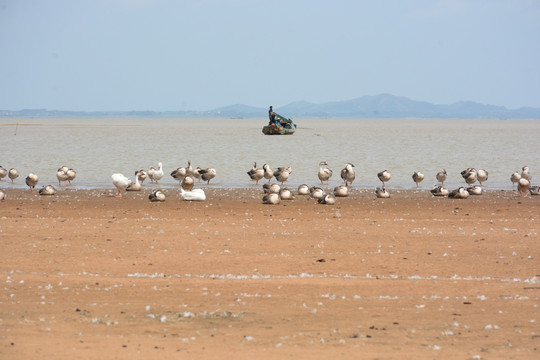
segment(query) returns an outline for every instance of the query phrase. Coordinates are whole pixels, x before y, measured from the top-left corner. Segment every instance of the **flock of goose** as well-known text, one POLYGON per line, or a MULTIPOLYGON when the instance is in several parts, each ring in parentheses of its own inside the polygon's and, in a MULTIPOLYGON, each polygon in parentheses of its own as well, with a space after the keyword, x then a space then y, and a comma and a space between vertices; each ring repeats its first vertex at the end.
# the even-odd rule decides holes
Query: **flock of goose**
MULTIPOLYGON (((467 168, 460 173, 468 187, 461 187, 451 191, 444 187, 444 183, 447 177, 447 173, 445 169, 437 173, 435 177, 439 183, 430 191, 433 196, 461 199, 467 198, 471 195, 482 195, 484 191, 482 186, 484 182, 488 180, 488 172, 483 169, 467 168)), ((273 177, 283 185, 292 171, 291 167, 281 167, 274 171, 265 163, 262 168, 258 168, 255 161, 253 168, 246 173, 257 183, 264 178, 269 182, 263 185, 264 196, 262 200, 263 204, 277 204, 282 200, 289 200, 293 198, 289 189, 280 187, 277 183, 269 183, 273 177)), ((337 197, 348 197, 348 189, 355 179, 354 164, 346 163, 340 174, 344 184, 334 188, 332 192, 327 194, 323 189, 317 186, 310 187, 306 184, 300 185, 297 191, 298 195, 309 195, 322 204, 334 204, 337 197)), ((517 187, 521 197, 526 197, 532 195, 540 195, 540 187, 529 185, 532 177, 527 166, 523 166, 521 174, 517 171, 512 174, 510 179, 517 187)), ((389 198, 390 194, 385 185, 391 178, 391 174, 387 169, 376 174, 383 185, 376 188, 375 195, 379 198, 389 198)), ((328 184, 333 172, 325 161, 320 161, 319 166, 318 177, 322 185, 325 181, 328 184)), ((412 178, 418 189, 419 183, 424 180, 425 176, 421 171, 414 171, 412 178)))
MULTIPOLYGON (((176 169, 170 174, 174 179, 178 180, 181 187, 181 195, 184 200, 197 201, 202 201, 206 199, 206 195, 202 189, 194 189, 195 178, 201 180, 206 181, 208 185, 212 179, 216 176, 216 170, 213 168, 207 168, 203 169, 199 167, 193 168, 189 159, 187 167, 180 167, 176 169)), ((143 169, 135 171, 135 184, 127 177, 120 173, 116 173, 111 176, 114 185, 118 191, 117 197, 122 197, 122 191, 140 191, 145 180, 149 178, 152 183, 159 184, 159 180, 163 179, 164 173, 162 163, 159 161, 157 169, 152 167, 147 171, 143 169)), ((165 201, 166 197, 164 192, 160 189, 154 189, 149 196, 149 200, 153 202, 160 202, 165 201)))
MULTIPOLYGON (((263 204, 276 204, 283 200, 290 200, 294 198, 292 191, 283 186, 292 172, 292 167, 279 167, 274 170, 267 163, 258 168, 256 161, 251 169, 247 172, 248 176, 258 184, 260 180, 264 179, 268 181, 263 187, 264 196, 262 200, 263 204), (273 178, 282 184, 271 183, 273 178)), ((447 178, 447 173, 445 169, 437 173, 435 177, 439 183, 430 190, 432 195, 453 198, 463 199, 473 195, 482 195, 484 191, 482 186, 484 182, 488 180, 488 172, 483 169, 467 168, 460 173, 467 185, 451 191, 443 186, 447 178)), ((195 179, 202 180, 208 183, 216 176, 216 170, 212 168, 193 168, 189 159, 187 166, 177 168, 169 175, 179 182, 182 198, 186 200, 201 201, 207 199, 203 189, 194 189, 195 179)), ((310 187, 306 184, 300 185, 297 190, 297 195, 308 195, 322 204, 334 204, 337 197, 347 197, 349 193, 349 188, 355 180, 355 166, 351 163, 346 163, 340 174, 344 184, 336 187, 330 193, 326 193, 321 187, 317 186, 310 187)), ((135 171, 134 182, 122 174, 116 173, 111 176, 112 182, 118 192, 117 197, 122 197, 122 191, 141 191, 143 184, 146 179, 158 185, 164 174, 161 161, 156 168, 152 167, 147 171, 143 169, 135 171)), ((528 166, 523 166, 521 173, 517 171, 510 176, 511 182, 517 186, 520 196, 525 197, 533 195, 540 195, 540 186, 531 186, 531 176, 528 166)), ((383 185, 375 189, 375 195, 379 198, 389 198, 390 194, 385 185, 391 178, 391 174, 387 169, 376 174, 383 185)), ((71 167, 63 166, 56 171, 59 186, 75 179, 77 174, 71 167)), ((333 173, 325 161, 320 161, 318 175, 321 184, 328 184, 333 173)), ((7 176, 12 182, 19 177, 19 173, 14 167, 8 170, 0 165, 0 181, 7 176)), ((165 193, 160 189, 153 189, 148 199, 153 202, 165 201, 165 193)), ((39 180, 37 174, 31 173, 24 179, 29 188, 33 193, 39 180)), ((51 184, 43 187, 37 192, 41 195, 56 195, 56 190, 51 184)), ((425 177, 421 171, 414 171, 412 179, 418 188, 425 177)), ((5 190, 0 189, 0 200, 4 200, 6 196, 5 190)))

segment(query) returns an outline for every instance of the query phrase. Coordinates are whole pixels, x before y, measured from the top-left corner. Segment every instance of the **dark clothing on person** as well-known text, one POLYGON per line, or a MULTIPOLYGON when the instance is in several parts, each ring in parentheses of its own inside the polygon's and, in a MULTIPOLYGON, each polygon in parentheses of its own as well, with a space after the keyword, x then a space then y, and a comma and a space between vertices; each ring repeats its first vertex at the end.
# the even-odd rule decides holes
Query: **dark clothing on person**
POLYGON ((272 109, 272 107, 270 107, 268 112, 269 114, 269 125, 271 125, 275 123, 277 126, 277 123, 275 119, 275 114, 272 109))

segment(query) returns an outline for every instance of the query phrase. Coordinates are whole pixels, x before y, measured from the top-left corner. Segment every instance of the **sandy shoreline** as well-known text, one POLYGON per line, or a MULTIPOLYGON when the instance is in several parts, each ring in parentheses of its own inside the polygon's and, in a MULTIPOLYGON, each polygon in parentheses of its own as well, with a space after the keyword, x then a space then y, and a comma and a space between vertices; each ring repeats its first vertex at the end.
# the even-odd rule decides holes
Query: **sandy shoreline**
POLYGON ((60 190, 56 196, 45 197, 20 189, 9 190, 7 200, 0 203, 0 234, 3 246, 0 274, 3 284, 0 305, 0 357, 24 359, 47 358, 63 359, 134 358, 303 358, 404 358, 482 358, 533 359, 539 356, 540 333, 538 304, 540 296, 539 197, 522 199, 514 191, 494 191, 464 200, 431 197, 428 190, 394 192, 391 199, 376 199, 372 191, 356 190, 330 207, 303 197, 274 206, 261 204, 262 192, 257 188, 244 189, 208 189, 206 202, 184 202, 175 189, 168 189, 165 203, 149 203, 147 189, 139 193, 131 192, 121 199, 112 197, 113 190, 60 190))

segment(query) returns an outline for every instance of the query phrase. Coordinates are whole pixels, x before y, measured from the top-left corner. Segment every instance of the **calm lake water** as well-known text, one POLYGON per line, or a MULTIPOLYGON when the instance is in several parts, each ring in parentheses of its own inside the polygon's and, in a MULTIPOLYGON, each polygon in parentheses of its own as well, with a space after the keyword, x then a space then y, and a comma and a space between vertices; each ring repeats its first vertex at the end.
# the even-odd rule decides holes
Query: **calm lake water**
POLYGON ((73 188, 113 188, 111 174, 119 172, 132 178, 135 170, 148 168, 162 162, 166 176, 160 181, 161 187, 172 188, 179 183, 169 175, 177 167, 186 166, 189 159, 194 167, 215 167, 218 176, 208 186, 227 188, 250 187, 255 185, 246 174, 255 160, 260 167, 266 162, 273 168, 290 165, 293 170, 288 182, 291 189, 304 182, 310 185, 321 184, 317 177, 318 165, 321 160, 327 161, 334 173, 329 186, 341 184, 340 171, 346 162, 354 163, 357 175, 352 187, 363 189, 374 188, 380 184, 376 174, 387 168, 393 177, 386 186, 390 189, 414 189, 415 185, 411 177, 414 171, 422 171, 426 176, 420 187, 428 190, 436 183, 435 174, 444 167, 448 173, 447 187, 454 188, 465 184, 459 173, 467 167, 483 168, 489 171, 489 178, 485 185, 486 189, 512 189, 510 174, 527 164, 533 175, 532 185, 540 185, 540 120, 439 120, 411 119, 389 120, 319 119, 295 119, 299 127, 293 136, 264 136, 261 130, 267 119, 164 119, 130 118, 65 119, 61 118, 0 119, 0 165, 8 169, 13 167, 19 170, 20 176, 12 185, 7 177, 0 181, 1 188, 25 187, 24 178, 32 171, 40 177, 38 188, 47 184, 58 184, 55 170, 64 164, 78 171, 73 188))

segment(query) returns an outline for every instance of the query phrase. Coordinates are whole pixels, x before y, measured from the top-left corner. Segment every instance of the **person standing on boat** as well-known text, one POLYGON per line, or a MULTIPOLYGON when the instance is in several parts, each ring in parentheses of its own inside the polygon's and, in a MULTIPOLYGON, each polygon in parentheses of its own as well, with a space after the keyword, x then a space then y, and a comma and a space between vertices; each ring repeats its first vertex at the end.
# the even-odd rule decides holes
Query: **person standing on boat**
POLYGON ((268 113, 269 115, 269 125, 275 125, 275 118, 276 114, 273 111, 273 107, 271 106, 270 105, 268 113))

